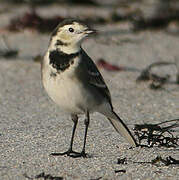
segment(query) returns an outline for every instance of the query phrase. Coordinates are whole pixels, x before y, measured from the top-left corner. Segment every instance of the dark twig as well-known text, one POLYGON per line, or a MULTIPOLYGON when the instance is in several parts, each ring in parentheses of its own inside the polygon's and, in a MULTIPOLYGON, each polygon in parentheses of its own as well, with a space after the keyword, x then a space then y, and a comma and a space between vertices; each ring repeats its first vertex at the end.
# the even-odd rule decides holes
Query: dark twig
POLYGON ((121 173, 119 172, 126 173, 126 170, 124 169, 120 169, 122 170, 115 170, 115 173, 121 173))
POLYGON ((174 120, 169 120, 162 122, 161 122, 156 125, 159 125, 171 122, 176 121, 174 122, 179 122, 179 119, 172 119, 174 120))

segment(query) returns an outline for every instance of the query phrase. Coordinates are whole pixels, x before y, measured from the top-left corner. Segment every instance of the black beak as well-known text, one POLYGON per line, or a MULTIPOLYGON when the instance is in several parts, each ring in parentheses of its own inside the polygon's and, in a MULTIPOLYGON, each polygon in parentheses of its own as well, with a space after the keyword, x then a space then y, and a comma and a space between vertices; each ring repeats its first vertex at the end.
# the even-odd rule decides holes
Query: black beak
POLYGON ((98 32, 96 30, 88 28, 88 29, 85 30, 85 34, 96 34, 98 32))

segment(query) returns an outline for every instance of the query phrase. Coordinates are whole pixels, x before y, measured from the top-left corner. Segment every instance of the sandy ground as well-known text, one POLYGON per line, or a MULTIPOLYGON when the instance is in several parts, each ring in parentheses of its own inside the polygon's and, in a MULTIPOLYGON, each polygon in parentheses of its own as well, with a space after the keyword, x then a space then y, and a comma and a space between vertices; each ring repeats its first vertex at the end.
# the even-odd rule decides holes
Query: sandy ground
MULTIPOLYGON (((44 53, 48 45, 49 38, 48 34, 42 35, 35 32, 26 31, 19 33, 5 33, 11 47, 19 49, 19 58, 8 60, 0 58, 0 180, 21 180, 28 179, 23 175, 26 174, 33 179, 35 176, 43 172, 54 177, 62 177, 66 179, 107 179, 178 179, 179 175, 179 167, 174 165, 166 166, 162 164, 157 166, 146 163, 143 164, 131 162, 149 162, 158 155, 164 157, 171 156, 176 159, 179 159, 178 148, 137 148, 131 149, 128 143, 118 134, 115 131, 106 118, 99 114, 95 113, 91 115, 91 122, 88 135, 86 151, 91 157, 86 159, 82 158, 75 159, 68 157, 53 157, 48 154, 55 152, 59 152, 67 150, 71 134, 72 126, 72 122, 47 96, 42 86, 40 76, 40 65, 32 60, 33 56, 44 53), (127 164, 121 165, 117 165, 117 159, 127 157, 127 164), (125 169, 127 173, 115 173, 115 170, 120 170, 125 169)), ((173 36, 163 31, 148 31, 137 33, 131 33, 126 26, 119 24, 115 25, 99 26, 95 28, 105 33, 102 36, 90 39, 84 42, 83 46, 91 57, 95 60, 102 58, 109 62, 117 65, 132 68, 132 71, 110 72, 100 69, 108 85, 112 95, 113 104, 116 111, 129 127, 132 131, 134 124, 153 123, 157 123, 179 118, 179 87, 175 84, 177 71, 174 66, 158 69, 162 75, 171 74, 170 83, 166 84, 162 90, 155 91, 148 88, 149 84, 148 82, 136 84, 135 80, 138 76, 141 70, 151 63, 163 60, 174 62, 174 57, 179 57, 178 44, 178 36, 173 36)), ((74 147, 77 152, 81 150, 84 131, 83 117, 81 117, 78 127, 74 147)), ((14 15, 12 12, 18 14, 19 10, 14 9, 11 11, 0 15, 3 20, 3 24, 7 24, 7 20, 14 15)), ((46 9, 42 8, 41 11, 45 14, 46 9)), ((61 8, 64 12, 70 9, 61 8)), ((56 13, 57 7, 54 8, 56 13)))

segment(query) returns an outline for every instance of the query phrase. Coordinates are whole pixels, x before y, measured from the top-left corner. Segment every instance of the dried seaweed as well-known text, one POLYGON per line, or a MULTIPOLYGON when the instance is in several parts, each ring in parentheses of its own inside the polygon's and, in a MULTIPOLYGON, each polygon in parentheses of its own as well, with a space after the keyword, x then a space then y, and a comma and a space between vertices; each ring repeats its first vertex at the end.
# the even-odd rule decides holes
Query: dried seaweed
POLYGON ((151 80, 153 78, 155 79, 155 74, 154 77, 151 76, 154 74, 151 74, 151 70, 153 67, 167 65, 171 65, 172 63, 172 65, 175 63, 167 62, 156 62, 154 63, 153 63, 148 66, 142 71, 140 75, 137 79, 137 81, 144 81, 151 80))
POLYGON ((144 81, 151 81, 151 83, 149 87, 154 90, 163 88, 163 85, 167 83, 169 80, 170 76, 168 75, 163 76, 163 77, 153 73, 151 71, 153 67, 159 66, 176 65, 175 63, 169 62, 161 62, 163 61, 159 62, 153 63, 146 67, 141 73, 136 80, 137 82, 144 81))
POLYGON ((103 59, 99 59, 97 62, 97 66, 109 71, 120 71, 124 70, 124 67, 120 67, 115 65, 113 65, 107 62, 103 59))
MULTIPOLYGON (((170 156, 167 156, 165 159, 160 156, 157 156, 157 157, 153 159, 150 161, 145 161, 139 162, 128 160, 125 158, 124 157, 125 161, 125 164, 131 163, 136 164, 136 163, 139 164, 148 164, 157 165, 157 166, 161 164, 161 163, 165 165, 165 166, 174 165, 179 165, 179 160, 177 160, 170 156)), ((120 169, 119 172, 121 171, 120 169)), ((118 173, 118 170, 117 171, 118 173)))
POLYGON ((25 177, 25 178, 33 180, 34 179, 38 179, 43 178, 45 180, 62 180, 65 178, 61 177, 57 176, 59 177, 55 176, 53 176, 49 174, 46 174, 43 172, 39 174, 34 177, 29 177, 26 173, 22 175, 25 177))
POLYGON ((179 119, 175 119, 176 123, 173 124, 168 126, 162 127, 158 124, 136 124, 134 130, 134 132, 138 139, 140 147, 141 146, 153 147, 156 146, 161 147, 165 147, 169 148, 171 147, 175 148, 178 147, 179 143, 179 139, 176 135, 175 137, 172 132, 174 131, 173 129, 177 127, 179 127, 179 119))
POLYGON ((53 0, 53 2, 50 0, 2 0, 0 1, 5 1, 5 2, 17 4, 24 3, 28 3, 38 5, 44 5, 53 3, 59 1, 57 0, 53 0))
POLYGON ((165 166, 174 165, 179 165, 179 160, 177 160, 171 157, 171 156, 165 158, 167 159, 163 159, 161 156, 157 156, 156 158, 151 161, 151 164, 157 165, 155 164, 162 162, 165 166))
POLYGON ((167 81, 168 83, 168 81, 170 77, 171 76, 167 75, 163 77, 153 74, 151 74, 152 78, 150 79, 152 79, 152 83, 150 84, 150 88, 154 90, 160 89, 163 88, 164 85, 167 81))
POLYGON ((160 0, 158 4, 157 3, 153 6, 155 6, 155 10, 153 14, 150 16, 145 17, 144 18, 143 13, 139 14, 138 16, 133 18, 134 30, 137 30, 156 29, 166 28, 169 24, 170 23, 174 21, 179 21, 179 11, 178 7, 174 5, 176 3, 172 1, 174 0, 160 0))
MULTIPOLYGON (((138 7, 133 7, 132 2, 123 2, 121 5, 123 4, 122 10, 120 9, 115 11, 108 17, 101 17, 103 16, 97 17, 95 16, 82 19, 92 24, 98 24, 115 23, 121 21, 127 21, 133 24, 133 31, 137 31, 149 29, 158 29, 165 28, 171 24, 179 21, 179 11, 178 7, 173 5, 172 1, 168 2, 166 1, 152 6, 155 6, 156 11, 149 16, 145 17, 145 13, 143 13, 144 10, 138 7)), ((10 24, 7 28, 12 31, 18 31, 24 28, 31 28, 36 29, 41 32, 51 32, 54 27, 61 21, 61 17, 62 19, 66 18, 57 16, 50 18, 46 18, 42 17, 36 13, 31 12, 25 14, 21 17, 11 20, 10 24), (49 23, 49 28, 48 26, 49 23)), ((60 1, 58 0, 54 0, 53 2, 49 0, 9 0, 7 1, 18 3, 16 2, 23 3, 27 3, 34 8, 35 6, 49 4, 60 1)), ((68 0, 66 3, 70 5, 69 3, 73 3, 72 6, 76 4, 87 5, 99 5, 103 6, 103 5, 92 0, 68 0)), ((178 24, 177 27, 178 32, 178 24)))
POLYGON ((148 162, 143 161, 145 162, 133 162, 131 163, 144 164, 150 164, 158 166, 161 166, 162 164, 166 166, 173 165, 179 165, 179 160, 177 160, 170 156, 166 157, 165 159, 160 156, 157 156, 157 157, 148 162))
POLYGON ((7 59, 18 57, 17 56, 19 52, 17 51, 19 50, 13 49, 10 47, 8 42, 7 41, 6 37, 4 35, 2 38, 3 44, 4 42, 5 49, 0 49, 0 57, 3 57, 7 59))
MULTIPOLYGON (((15 32, 24 30, 25 29, 30 29, 35 30, 42 33, 52 32, 58 24, 66 18, 68 18, 69 17, 55 16, 54 16, 50 18, 46 18, 41 16, 36 12, 35 8, 32 8, 30 12, 27 12, 22 15, 19 17, 18 17, 11 19, 9 25, 8 25, 4 28, 9 31, 15 32)), ((101 17, 90 17, 82 19, 84 22, 88 22, 88 24, 102 24, 107 22, 108 21, 101 17)))
POLYGON ((36 62, 40 63, 42 61, 43 57, 43 56, 39 54, 33 57, 33 61, 36 62))
POLYGON ((98 5, 98 3, 92 0, 69 0, 70 3, 77 4, 90 5, 98 5))
POLYGON ((91 179, 89 180, 98 180, 102 179, 102 177, 98 177, 99 178, 91 179))
MULTIPOLYGON (((29 1, 25 0, 0 0, 3 1, 16 4, 24 3, 28 3, 36 5, 47 5, 55 3, 61 3, 61 1, 59 0, 52 0, 54 1, 50 0, 27 0, 29 1)), ((97 5, 97 3, 91 0, 68 0, 68 3, 78 4, 89 5, 97 5)))
POLYGON ((117 164, 126 164, 126 158, 118 158, 117 164))
POLYGON ((176 20, 175 19, 174 17, 164 16, 160 16, 156 15, 156 16, 149 18, 146 19, 142 17, 134 18, 133 19, 134 31, 144 30, 149 29, 158 29, 165 28, 172 20, 176 20))
POLYGON ((18 50, 14 50, 8 49, 6 50, 0 50, 0 57, 3 57, 7 59, 16 57, 18 54, 18 50))
POLYGON ((27 28, 29 29, 33 29, 43 33, 47 32, 51 32, 60 22, 64 20, 64 18, 60 16, 55 16, 51 18, 46 18, 42 17, 38 14, 36 12, 33 8, 31 12, 27 12, 21 16, 16 18, 13 18, 10 22, 10 23, 6 28, 7 30, 12 31, 21 31, 27 28))

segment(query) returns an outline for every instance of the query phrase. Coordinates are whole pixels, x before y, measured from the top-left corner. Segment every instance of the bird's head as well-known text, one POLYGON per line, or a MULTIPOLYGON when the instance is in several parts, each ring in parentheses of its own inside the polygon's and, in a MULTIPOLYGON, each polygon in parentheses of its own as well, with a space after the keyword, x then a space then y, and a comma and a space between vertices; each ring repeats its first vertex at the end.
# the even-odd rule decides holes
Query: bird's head
POLYGON ((81 21, 73 19, 67 19, 60 23, 53 32, 52 34, 51 41, 55 42, 55 44, 53 45, 62 46, 60 47, 65 46, 63 47, 68 46, 68 47, 79 46, 80 48, 81 43, 85 38, 86 37, 91 34, 95 33, 96 31, 92 29, 87 25, 81 21))

